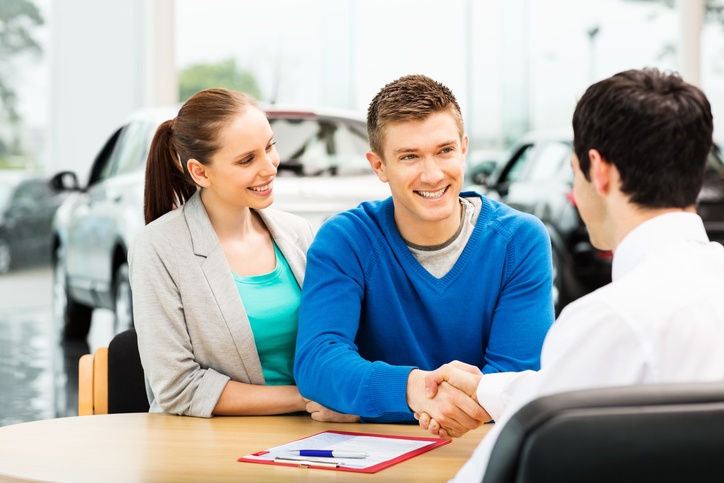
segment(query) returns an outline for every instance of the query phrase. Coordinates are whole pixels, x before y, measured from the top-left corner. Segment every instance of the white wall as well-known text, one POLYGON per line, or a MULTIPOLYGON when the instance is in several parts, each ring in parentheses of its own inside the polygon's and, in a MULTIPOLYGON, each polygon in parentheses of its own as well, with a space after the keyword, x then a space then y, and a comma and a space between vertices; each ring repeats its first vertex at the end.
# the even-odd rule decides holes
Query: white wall
POLYGON ((91 164, 107 138, 135 109, 155 102, 159 92, 171 92, 172 99, 177 88, 175 74, 159 76, 158 72, 168 72, 168 65, 174 66, 173 51, 173 19, 173 2, 169 0, 155 0, 149 4, 143 0, 126 0, 113 2, 92 0, 64 0, 53 4, 52 37, 50 48, 51 70, 50 172, 69 169, 77 172, 82 184, 86 181, 91 164), (159 26, 172 29, 158 36, 159 26), (169 91, 157 86, 158 81, 168 86, 169 91), (150 15, 156 20, 148 21, 150 15))

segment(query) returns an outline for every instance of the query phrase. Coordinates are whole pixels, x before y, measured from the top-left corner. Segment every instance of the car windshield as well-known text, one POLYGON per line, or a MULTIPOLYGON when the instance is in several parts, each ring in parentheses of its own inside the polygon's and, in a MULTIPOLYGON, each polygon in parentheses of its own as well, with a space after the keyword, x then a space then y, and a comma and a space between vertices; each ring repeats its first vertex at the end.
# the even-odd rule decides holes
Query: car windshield
POLYGON ((304 176, 328 176, 365 174, 369 172, 369 165, 365 156, 368 146, 364 124, 358 130, 350 124, 329 119, 303 118, 277 118, 271 117, 270 120, 281 162, 279 174, 291 173, 304 176))

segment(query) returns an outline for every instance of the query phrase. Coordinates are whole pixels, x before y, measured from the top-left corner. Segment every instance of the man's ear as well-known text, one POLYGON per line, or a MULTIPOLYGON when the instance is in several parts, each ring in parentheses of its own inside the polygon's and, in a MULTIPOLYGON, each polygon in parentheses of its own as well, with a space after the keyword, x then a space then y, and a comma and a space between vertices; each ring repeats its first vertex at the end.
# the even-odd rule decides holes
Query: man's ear
POLYGON ((388 180, 386 173, 386 166, 381 157, 372 151, 367 151, 366 156, 368 161, 375 173, 381 181, 386 183, 388 180))
POLYGON ((465 168, 467 161, 466 156, 468 152, 469 146, 469 139, 467 134, 464 134, 461 139, 461 151, 460 151, 462 162, 463 168, 465 168))
POLYGON ((210 181, 207 174, 205 165, 201 164, 198 160, 194 159, 189 159, 187 163, 187 169, 195 183, 199 186, 205 188, 210 185, 210 181))
POLYGON ((609 194, 613 186, 613 182, 612 177, 616 169, 614 165, 602 157, 600 153, 595 149, 590 149, 588 153, 590 161, 590 176, 591 182, 596 192, 600 195, 605 195, 609 194))

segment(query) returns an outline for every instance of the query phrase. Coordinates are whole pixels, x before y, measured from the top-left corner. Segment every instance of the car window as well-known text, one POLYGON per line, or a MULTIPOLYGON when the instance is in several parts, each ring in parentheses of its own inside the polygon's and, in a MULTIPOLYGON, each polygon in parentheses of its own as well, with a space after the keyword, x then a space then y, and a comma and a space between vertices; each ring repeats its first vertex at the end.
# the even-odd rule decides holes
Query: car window
POLYGON ((88 187, 89 187, 109 176, 112 168, 112 162, 115 157, 113 156, 117 142, 121 135, 123 128, 120 128, 111 136, 95 159, 91 171, 88 182, 88 187))
POLYGON ((510 183, 520 181, 521 176, 529 162, 529 161, 533 159, 532 154, 535 149, 535 144, 529 144, 518 150, 518 153, 513 162, 507 167, 505 172, 502 175, 500 181, 510 183))
POLYGON ((546 142, 536 145, 534 152, 531 155, 531 161, 522 175, 523 180, 531 182, 546 181, 555 178, 561 169, 562 165, 570 160, 571 148, 566 144, 555 142, 546 142))
POLYGON ((570 163, 571 149, 570 144, 554 141, 543 141, 528 144, 518 148, 514 157, 504 169, 498 182, 505 184, 517 182, 541 182, 550 180, 563 175, 565 180, 572 181, 572 173, 566 167, 570 163))
POLYGON ((365 155, 369 148, 369 144, 366 132, 358 130, 354 126, 345 124, 339 124, 336 129, 332 131, 333 141, 332 145, 333 149, 330 155, 331 165, 336 166, 336 172, 329 172, 332 175, 344 176, 372 172, 365 155))
POLYGON ((145 163, 150 142, 147 135, 148 127, 143 123, 136 122, 126 125, 121 129, 119 138, 109 157, 100 172, 99 180, 108 179, 108 178, 133 171, 145 163))
MULTIPOLYGON (((106 161, 103 165, 99 173, 98 181, 107 179, 112 176, 113 169, 117 158, 117 153, 120 147, 120 142, 116 142, 108 157, 106 161)), ((118 139, 122 138, 122 131, 121 133, 118 139)))
POLYGON ((721 157, 721 152, 718 146, 714 145, 708 156, 706 169, 707 175, 717 177, 724 180, 724 162, 721 157))
POLYGON ((112 164, 111 176, 114 176, 131 172, 136 170, 141 166, 145 165, 146 160, 150 143, 149 132, 149 125, 145 123, 131 123, 123 130, 118 147, 114 155, 115 160, 112 164))
POLYGON ((365 156, 368 147, 366 132, 355 129, 344 123, 326 119, 293 119, 271 118, 270 120, 281 162, 279 175, 290 173, 309 176, 332 175, 347 175, 370 171, 365 156))

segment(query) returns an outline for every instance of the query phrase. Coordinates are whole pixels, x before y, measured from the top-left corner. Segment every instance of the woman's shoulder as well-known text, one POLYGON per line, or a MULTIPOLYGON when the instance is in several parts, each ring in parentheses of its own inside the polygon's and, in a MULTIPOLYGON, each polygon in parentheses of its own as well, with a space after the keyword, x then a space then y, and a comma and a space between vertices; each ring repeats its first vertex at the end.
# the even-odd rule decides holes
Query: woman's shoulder
POLYGON ((158 242, 166 243, 169 241, 178 240, 183 237, 184 231, 188 234, 188 229, 182 215, 183 209, 177 208, 165 214, 143 227, 134 239, 133 247, 154 245, 158 242))

